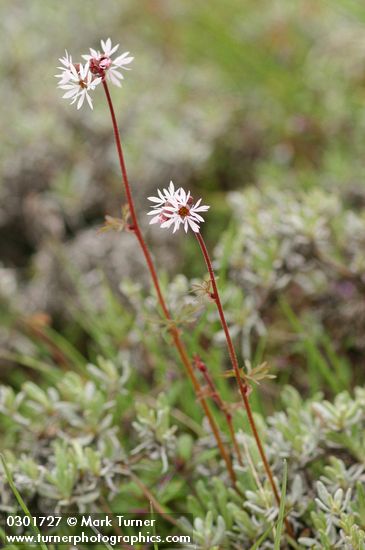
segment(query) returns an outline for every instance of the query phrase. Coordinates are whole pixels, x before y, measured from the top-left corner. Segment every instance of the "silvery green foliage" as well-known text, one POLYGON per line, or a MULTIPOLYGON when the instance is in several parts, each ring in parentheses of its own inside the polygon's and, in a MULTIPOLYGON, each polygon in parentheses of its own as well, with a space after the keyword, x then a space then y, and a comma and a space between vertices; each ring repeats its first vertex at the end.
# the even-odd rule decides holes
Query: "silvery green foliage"
MULTIPOLYGON (((283 394, 284 410, 268 418, 266 427, 261 418, 257 417, 260 430, 264 438, 267 453, 278 485, 282 477, 283 458, 288 460, 288 487, 286 497, 286 509, 302 546, 316 549, 331 548, 364 549, 363 519, 365 511, 365 478, 363 460, 365 454, 364 439, 365 417, 363 388, 357 388, 353 398, 346 391, 338 395, 333 404, 318 398, 303 402, 298 392, 290 387, 286 387, 283 394)), ((238 485, 243 497, 216 477, 197 482, 195 495, 189 496, 189 510, 203 521, 209 511, 213 516, 213 523, 222 517, 226 526, 226 536, 231 548, 249 548, 268 530, 267 538, 261 543, 260 548, 273 549, 273 527, 277 519, 278 512, 252 437, 239 431, 238 441, 249 454, 251 460, 245 460, 244 469, 236 465, 238 485)), ((284 535, 281 548, 287 548, 284 535)))
MULTIPOLYGON (((13 452, 7 451, 6 456, 16 485, 26 500, 30 500, 41 510, 52 508, 65 511, 75 506, 82 510, 100 511, 102 495, 110 499, 123 493, 125 482, 131 483, 130 472, 134 471, 147 487, 154 478, 153 491, 169 502, 170 509, 193 514, 193 524, 186 519, 181 522, 194 531, 197 548, 203 550, 214 548, 249 548, 265 534, 259 548, 273 550, 278 510, 253 439, 249 434, 238 430, 237 437, 244 459, 244 466, 235 463, 238 492, 227 481, 224 465, 218 460, 216 450, 205 445, 206 432, 193 438, 190 431, 182 425, 178 431, 171 423, 167 396, 160 395, 156 401, 150 396, 147 404, 141 400, 134 407, 126 406, 125 411, 128 422, 114 412, 129 396, 126 386, 129 371, 128 358, 123 357, 114 363, 99 357, 97 364, 88 365, 86 376, 68 372, 56 383, 45 390, 27 381, 18 393, 3 385, 0 391, 0 410, 9 423, 9 431, 14 433, 13 452), (176 468, 178 464, 183 464, 189 477, 189 484, 176 468), (123 441, 128 441, 129 449, 124 448, 123 441)), ((319 550, 337 548, 364 550, 365 478, 363 458, 365 454, 365 388, 356 388, 353 396, 343 391, 331 403, 319 396, 305 401, 295 389, 287 386, 282 393, 283 409, 264 420, 260 415, 255 416, 277 484, 281 486, 284 458, 288 464, 288 483, 285 506, 301 547, 319 550)), ((14 502, 4 477, 0 476, 2 510, 13 510, 14 502)), ((282 539, 282 548, 290 548, 284 532, 282 539)))
POLYGON ((224 543, 226 536, 225 534, 226 528, 224 520, 222 516, 218 516, 216 524, 213 523, 213 513, 209 511, 204 519, 196 518, 194 522, 194 536, 201 548, 205 550, 210 550, 217 549, 224 543))
POLYGON ((361 210, 347 210, 339 193, 328 193, 317 188, 309 191, 280 189, 272 184, 260 187, 250 187, 241 192, 230 193, 229 200, 234 216, 231 228, 223 235, 216 249, 217 267, 228 269, 232 285, 226 287, 224 299, 228 304, 228 316, 232 332, 241 336, 243 355, 249 355, 252 337, 263 336, 267 330, 264 313, 276 297, 284 295, 294 285, 305 299, 317 300, 316 315, 330 323, 336 313, 337 323, 334 329, 340 337, 348 335, 348 322, 352 320, 351 331, 352 340, 359 347, 363 346, 362 338, 365 314, 363 303, 359 298, 359 289, 365 287, 363 247, 365 243, 365 212, 361 210))
MULTIPOLYGON (((125 385, 130 374, 127 357, 120 357, 116 364, 99 356, 97 364, 87 366, 88 374, 87 378, 74 372, 68 372, 54 385, 45 390, 32 382, 25 382, 17 395, 10 387, 2 386, 0 390, 0 412, 9 418, 11 425, 10 431, 17 435, 13 447, 17 454, 6 453, 18 489, 29 497, 36 496, 40 499, 40 507, 46 507, 48 501, 54 501, 59 509, 75 504, 81 509, 99 499, 103 487, 107 487, 111 494, 116 491, 116 479, 122 474, 121 461, 126 460, 126 455, 121 445, 117 418, 114 418, 117 398, 126 394, 125 385)), ((1 493, 1 507, 6 509, 9 505, 9 494, 8 489, 1 493)))
POLYGON ((227 536, 227 527, 222 516, 220 514, 214 521, 214 516, 212 511, 208 511, 204 518, 197 517, 192 524, 185 518, 181 518, 180 523, 181 521, 182 528, 193 534, 195 546, 193 547, 202 550, 218 550, 223 547, 224 543, 226 545, 228 541, 227 536))
MULTIPOLYGON (((311 513, 311 517, 316 531, 316 537, 303 537, 299 538, 299 542, 305 546, 316 550, 336 548, 344 548, 348 550, 363 550, 365 547, 365 532, 360 526, 362 523, 362 518, 351 504, 352 491, 349 487, 346 492, 341 488, 334 490, 330 487, 326 487, 320 480, 316 488, 318 496, 315 498, 316 510, 311 513)), ((358 483, 357 498, 363 498, 364 494, 364 486, 358 483)))
POLYGON ((165 473, 168 469, 168 456, 175 456, 176 446, 176 440, 175 433, 178 427, 174 426, 170 426, 170 410, 165 398, 161 395, 153 408, 142 402, 137 403, 136 407, 137 415, 137 420, 133 422, 133 426, 137 433, 140 443, 133 449, 132 454, 146 453, 151 460, 161 460, 162 464, 162 472, 165 473))

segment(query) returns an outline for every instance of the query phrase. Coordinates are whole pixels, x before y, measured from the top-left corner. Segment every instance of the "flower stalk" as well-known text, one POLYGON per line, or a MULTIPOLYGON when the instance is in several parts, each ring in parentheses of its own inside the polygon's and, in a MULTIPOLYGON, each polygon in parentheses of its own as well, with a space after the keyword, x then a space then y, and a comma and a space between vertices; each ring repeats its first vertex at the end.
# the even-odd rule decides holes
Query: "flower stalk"
POLYGON ((222 399, 218 390, 216 387, 212 377, 205 363, 201 359, 197 354, 194 358, 194 362, 199 371, 201 372, 206 382, 211 396, 217 405, 224 415, 226 420, 233 446, 234 447, 239 465, 243 467, 243 461, 241 451, 238 444, 235 433, 233 423, 233 418, 231 413, 226 403, 222 399))
POLYGON ((211 281, 213 291, 210 296, 214 301, 217 307, 222 327, 224 331, 231 362, 239 389, 245 408, 249 423, 262 461, 273 491, 278 506, 280 506, 280 496, 269 464, 258 432, 248 397, 249 390, 249 386, 242 376, 239 366, 238 361, 225 317, 216 282, 216 280, 209 253, 204 240, 200 232, 195 234, 205 261, 211 281))
MULTIPOLYGON (((216 304, 219 314, 222 327, 224 331, 228 349, 235 376, 244 405, 251 430, 253 435, 262 461, 276 501, 279 508, 281 503, 281 498, 278 490, 268 461, 265 452, 254 418, 248 396, 250 388, 246 381, 242 376, 242 371, 240 370, 237 357, 229 331, 220 297, 212 264, 209 253, 204 240, 200 232, 194 232, 198 242, 206 264, 209 274, 213 291, 210 296, 216 304)), ((285 516, 284 521, 288 533, 292 538, 294 535, 293 528, 285 516)))
MULTIPOLYGON (((202 389, 198 379, 195 374, 194 370, 178 330, 171 321, 172 319, 161 290, 157 275, 152 258, 140 229, 136 213, 130 185, 126 168, 120 136, 114 109, 108 85, 104 78, 102 82, 111 117, 114 135, 122 177, 127 200, 129 207, 131 222, 129 229, 134 232, 141 248, 156 292, 158 301, 164 316, 171 324, 170 333, 187 374, 190 379, 197 397, 201 395, 202 389)), ((205 414, 207 418, 216 441, 220 454, 226 465, 228 474, 233 484, 236 485, 236 477, 233 468, 231 459, 224 445, 217 425, 205 398, 201 398, 200 401, 205 414)))
MULTIPOLYGON (((158 189, 158 197, 148 197, 154 204, 148 215, 154 215, 150 223, 159 223, 161 228, 173 228, 173 234, 182 226, 186 232, 190 229, 194 232, 204 258, 209 273, 210 281, 209 298, 215 302, 218 310, 221 323, 225 336, 233 370, 243 402, 251 429, 265 470, 277 504, 280 508, 280 495, 278 490, 258 432, 249 401, 250 388, 243 370, 239 368, 238 360, 236 354, 225 317, 217 286, 216 279, 208 251, 200 231, 200 223, 205 222, 200 213, 208 211, 209 206, 201 205, 201 198, 195 203, 190 193, 181 188, 176 189, 171 181, 169 188, 164 188, 162 192, 158 189)), ((288 533, 292 534, 291 524, 285 520, 288 533)), ((213 381, 209 379, 208 386, 212 387, 213 381)), ((204 374, 208 376, 205 369, 204 374)))

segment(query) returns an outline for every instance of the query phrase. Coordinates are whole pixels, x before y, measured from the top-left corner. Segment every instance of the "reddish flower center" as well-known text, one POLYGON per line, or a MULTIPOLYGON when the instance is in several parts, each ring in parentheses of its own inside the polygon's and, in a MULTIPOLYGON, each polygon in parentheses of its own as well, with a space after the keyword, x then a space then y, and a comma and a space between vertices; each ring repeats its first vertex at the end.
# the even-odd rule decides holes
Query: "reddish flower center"
POLYGON ((87 89, 88 87, 87 82, 86 84, 85 80, 81 79, 80 74, 80 63, 77 63, 73 65, 75 68, 77 72, 79 77, 79 81, 78 83, 81 89, 87 89))
POLYGON ((109 68, 112 63, 112 60, 108 57, 106 56, 102 56, 99 61, 99 65, 101 69, 105 70, 109 68))
POLYGON ((184 218, 188 216, 190 212, 190 210, 187 206, 183 206, 179 209, 178 213, 180 216, 180 217, 184 218))
POLYGON ((110 66, 112 62, 112 61, 109 57, 105 56, 101 56, 98 60, 98 58, 92 58, 90 61, 90 69, 91 73, 97 76, 104 77, 105 75, 105 70, 107 70, 110 66))

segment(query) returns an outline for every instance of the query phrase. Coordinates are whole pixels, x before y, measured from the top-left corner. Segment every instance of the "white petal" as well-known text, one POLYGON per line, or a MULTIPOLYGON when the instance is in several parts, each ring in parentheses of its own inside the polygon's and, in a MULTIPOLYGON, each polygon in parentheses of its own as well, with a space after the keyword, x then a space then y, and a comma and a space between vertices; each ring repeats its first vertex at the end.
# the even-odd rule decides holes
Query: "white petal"
POLYGON ((113 74, 113 76, 114 76, 122 80, 124 79, 124 78, 123 74, 116 70, 115 68, 111 67, 109 70, 109 72, 113 74))
POLYGON ((163 228, 167 228, 171 226, 174 221, 176 224, 176 220, 173 219, 175 218, 171 218, 167 220, 162 223, 161 226, 163 228))
POLYGON ((157 208, 155 207, 154 209, 148 212, 147 211, 147 215, 156 215, 156 213, 161 214, 163 210, 163 208, 157 208))
POLYGON ((195 220, 198 221, 203 222, 205 221, 204 218, 194 212, 190 211, 190 217, 195 220))
POLYGON ((160 222, 160 215, 158 215, 156 216, 150 220, 149 224, 155 224, 160 222))
POLYGON ((80 96, 80 98, 77 104, 77 109, 79 110, 83 104, 85 97, 85 93, 82 93, 80 96))
POLYGON ((169 202, 170 202, 172 206, 173 206, 177 209, 181 206, 181 202, 177 196, 176 198, 176 194, 174 195, 170 195, 167 197, 169 202))
POLYGON ((127 51, 129 52, 122 52, 124 53, 120 55, 113 61, 115 62, 124 60, 129 54, 131 52, 127 51))
POLYGON ((183 188, 179 188, 177 192, 177 194, 178 192, 181 199, 185 204, 186 200, 186 194, 184 189, 183 188))
POLYGON ((118 49, 119 48, 119 44, 118 44, 112 48, 109 53, 109 56, 113 55, 118 49))
POLYGON ((87 75, 88 76, 90 64, 88 61, 84 66, 80 65, 80 74, 82 75, 83 79, 86 79, 87 75))
MULTIPOLYGON (((119 67, 123 67, 126 65, 130 64, 134 59, 134 57, 124 57, 130 52, 126 52, 126 53, 120 56, 119 56, 113 60, 113 64, 119 67)), ((129 68, 125 67, 126 70, 129 70, 129 68)))
POLYGON ((121 87, 121 85, 118 79, 114 77, 111 71, 109 70, 107 73, 107 79, 109 80, 115 85, 119 87, 121 87))
POLYGON ((78 94, 78 90, 74 89, 71 90, 65 93, 62 97, 62 98, 67 99, 71 98, 72 97, 76 94, 76 95, 78 94))
POLYGON ((73 83, 74 84, 62 84, 58 85, 58 88, 65 90, 75 89, 78 90, 78 86, 77 85, 73 83))
POLYGON ((190 226, 194 232, 198 233, 200 229, 198 224, 195 223, 191 218, 187 218, 188 222, 190 225, 190 226))
POLYGON ((192 209, 195 211, 199 212, 203 212, 209 210, 210 206, 202 205, 204 206, 199 206, 197 209, 194 205, 192 209))
POLYGON ((149 200, 156 203, 161 203, 161 199, 156 197, 150 196, 152 197, 148 197, 148 201, 149 200))
POLYGON ((89 94, 86 93, 85 96, 86 94, 86 98, 91 109, 93 110, 93 106, 91 98, 89 95, 89 94))
POLYGON ((74 80, 78 80, 79 76, 78 72, 77 71, 75 66, 73 64, 69 69, 72 74, 72 76, 76 79, 74 80))

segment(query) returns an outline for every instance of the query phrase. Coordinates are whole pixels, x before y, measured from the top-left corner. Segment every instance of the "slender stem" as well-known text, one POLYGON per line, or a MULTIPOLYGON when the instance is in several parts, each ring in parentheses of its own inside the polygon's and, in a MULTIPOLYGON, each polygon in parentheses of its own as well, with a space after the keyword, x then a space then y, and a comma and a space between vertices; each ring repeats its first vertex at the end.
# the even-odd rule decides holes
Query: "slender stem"
POLYGON ((141 480, 138 476, 133 473, 134 472, 128 471, 131 478, 143 493, 149 502, 157 512, 158 514, 163 515, 164 519, 165 519, 175 526, 180 527, 178 520, 177 520, 165 511, 165 510, 160 504, 156 498, 148 488, 141 480))
MULTIPOLYGON (((126 168, 118 126, 111 97, 107 83, 103 79, 103 85, 111 116, 115 140, 123 182, 129 207, 132 223, 131 227, 137 238, 148 267, 161 309, 167 321, 172 321, 172 319, 161 290, 154 264, 140 229, 135 208, 126 168)), ((201 393, 201 386, 196 376, 184 345, 181 340, 179 333, 175 325, 171 322, 170 332, 176 348, 197 396, 201 393)), ((225 448, 217 425, 205 399, 201 399, 200 401, 217 443, 221 455, 226 464, 227 470, 232 483, 236 485, 236 477, 233 468, 231 459, 225 448)))
POLYGON ((224 402, 217 388, 216 387, 211 375, 208 370, 206 364, 202 361, 200 357, 196 355, 194 358, 194 362, 197 368, 199 369, 203 376, 211 393, 211 396, 216 403, 219 408, 223 413, 225 417, 228 427, 230 435, 237 457, 239 463, 243 468, 243 461, 242 456, 236 437, 233 425, 233 421, 231 412, 227 408, 227 406, 224 402))
POLYGON ((213 290, 212 298, 214 299, 218 310, 220 319, 225 335, 231 361, 237 382, 243 401, 251 429, 266 472, 272 488, 278 506, 280 506, 280 496, 274 480, 273 475, 264 450, 256 425, 248 397, 248 392, 249 388, 246 382, 242 380, 237 357, 228 328, 220 298, 217 286, 214 272, 208 251, 201 233, 195 233, 196 237, 201 249, 210 277, 213 290))

